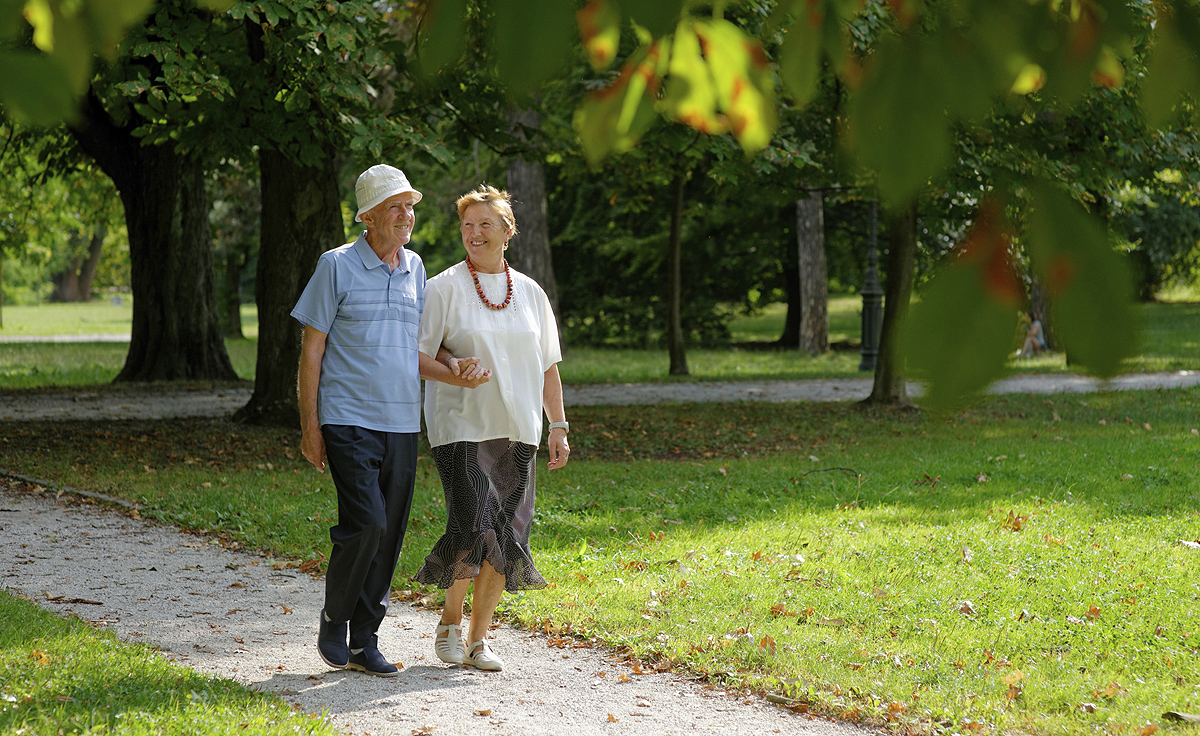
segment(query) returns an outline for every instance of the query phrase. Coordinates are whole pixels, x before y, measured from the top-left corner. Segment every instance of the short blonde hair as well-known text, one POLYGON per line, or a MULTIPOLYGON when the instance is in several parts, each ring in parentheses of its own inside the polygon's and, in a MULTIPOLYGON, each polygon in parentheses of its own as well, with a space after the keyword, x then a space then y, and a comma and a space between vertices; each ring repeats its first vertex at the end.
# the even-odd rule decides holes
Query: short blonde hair
POLYGON ((500 216, 505 226, 515 235, 518 231, 512 207, 511 195, 505 190, 499 190, 490 185, 484 184, 468 193, 461 196, 456 202, 458 214, 461 220, 467 208, 475 204, 488 204, 500 216))

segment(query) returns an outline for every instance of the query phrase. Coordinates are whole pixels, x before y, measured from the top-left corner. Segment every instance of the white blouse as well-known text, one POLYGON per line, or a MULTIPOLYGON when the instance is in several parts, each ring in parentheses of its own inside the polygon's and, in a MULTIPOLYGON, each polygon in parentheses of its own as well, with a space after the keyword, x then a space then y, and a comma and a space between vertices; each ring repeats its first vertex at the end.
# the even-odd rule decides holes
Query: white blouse
MULTIPOLYGON (((426 382, 424 410, 430 446, 437 446, 460 441, 479 442, 502 437, 538 447, 542 431, 544 372, 562 359, 556 322, 549 300, 535 280, 510 268, 513 284, 512 302, 503 310, 494 310, 482 304, 465 262, 460 262, 426 282, 425 303, 418 335, 418 350, 433 358, 443 344, 455 357, 479 357, 481 367, 492 370, 491 380, 473 390, 432 381, 426 382)), ((476 273, 490 303, 503 304, 508 289, 504 272, 498 274, 476 273)))

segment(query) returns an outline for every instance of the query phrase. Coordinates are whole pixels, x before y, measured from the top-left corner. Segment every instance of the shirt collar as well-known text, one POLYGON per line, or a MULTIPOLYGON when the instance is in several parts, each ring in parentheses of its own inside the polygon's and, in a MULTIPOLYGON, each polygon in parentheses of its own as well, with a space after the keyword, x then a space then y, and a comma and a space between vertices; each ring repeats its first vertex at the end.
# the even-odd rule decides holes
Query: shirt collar
MULTIPOLYGON (((378 257, 365 238, 366 233, 364 229, 354 244, 354 249, 358 254, 365 268, 369 270, 378 267, 386 267, 385 263, 378 257)), ((411 271, 408 248, 402 248, 399 252, 399 264, 396 270, 401 273, 407 273, 411 271)))

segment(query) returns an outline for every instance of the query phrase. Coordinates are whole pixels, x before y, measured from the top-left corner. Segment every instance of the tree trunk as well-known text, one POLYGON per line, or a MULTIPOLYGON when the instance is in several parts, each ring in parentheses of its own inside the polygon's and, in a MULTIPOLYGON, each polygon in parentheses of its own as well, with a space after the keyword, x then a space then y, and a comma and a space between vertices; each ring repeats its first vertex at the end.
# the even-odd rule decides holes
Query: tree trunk
POLYGON ((211 240, 203 169, 199 162, 175 152, 173 145, 145 146, 132 133, 134 125, 118 128, 93 92, 85 102, 81 124, 71 131, 83 149, 115 183, 123 203, 130 247, 131 289, 134 302, 131 340, 126 362, 115 381, 200 380, 236 380, 221 334, 215 296, 211 240))
MULTIPOLYGON (((87 255, 77 254, 69 261, 64 271, 52 277, 56 287, 49 300, 53 302, 86 302, 91 300, 91 289, 101 256, 103 243, 107 233, 106 228, 99 226, 93 230, 88 242, 87 255)), ((81 240, 85 237, 83 232, 77 232, 71 237, 72 241, 81 240)))
MULTIPOLYGON (((507 188, 513 198, 513 208, 519 231, 510 244, 507 258, 513 267, 534 279, 545 291, 557 315, 558 309, 558 295, 550 244, 544 172, 540 157, 532 150, 527 154, 519 154, 511 158, 507 170, 507 188)), ((529 110, 511 110, 507 116, 508 123, 517 139, 527 141, 526 128, 535 129, 540 127, 540 117, 536 112, 529 110)))
POLYGON ((681 319, 682 282, 681 267, 681 234, 684 193, 686 178, 683 173, 676 173, 671 183, 671 219, 667 258, 668 282, 668 347, 670 362, 669 375, 689 375, 681 319))
POLYGON ((321 167, 309 167, 293 162, 285 154, 263 147, 259 154, 262 202, 259 258, 256 273, 255 295, 259 320, 259 331, 254 392, 249 402, 234 414, 234 421, 251 424, 299 427, 300 420, 296 393, 302 327, 289 315, 312 274, 319 257, 326 249, 343 244, 345 233, 341 219, 338 165, 334 154, 327 150, 321 167))
POLYGON ((1040 321, 1042 328, 1042 334, 1049 350, 1056 350, 1055 331, 1050 319, 1050 308, 1048 295, 1035 275, 1031 278, 1030 297, 1031 304, 1030 309, 1031 319, 1040 321))
POLYGON ((823 212, 823 195, 819 190, 806 199, 798 199, 796 203, 801 314, 799 334, 799 349, 811 355, 819 355, 828 351, 828 289, 824 237, 823 212))
POLYGON ((888 229, 888 251, 886 259, 886 276, 880 349, 874 375, 872 394, 862 403, 872 405, 910 405, 906 391, 904 369, 904 357, 900 345, 900 331, 905 321, 911 295, 917 239, 917 210, 914 202, 891 217, 888 229))
POLYGON ((787 300, 787 308, 783 330, 778 340, 774 343, 778 348, 799 348, 800 323, 802 316, 799 256, 799 249, 789 242, 785 242, 781 261, 784 280, 784 287, 787 300))

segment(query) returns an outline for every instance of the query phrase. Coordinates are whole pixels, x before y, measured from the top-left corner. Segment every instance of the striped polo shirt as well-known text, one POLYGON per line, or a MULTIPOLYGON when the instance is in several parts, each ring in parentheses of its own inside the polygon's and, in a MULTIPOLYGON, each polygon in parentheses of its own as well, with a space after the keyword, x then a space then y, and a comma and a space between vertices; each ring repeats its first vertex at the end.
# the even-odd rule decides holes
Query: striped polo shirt
POLYGON ((318 413, 320 424, 348 425, 389 432, 419 432, 421 408, 417 334, 424 302, 425 270, 421 258, 406 247, 399 251, 400 264, 393 272, 383 263, 366 242, 365 230, 356 241, 323 253, 291 316, 327 335, 319 382, 318 413))

